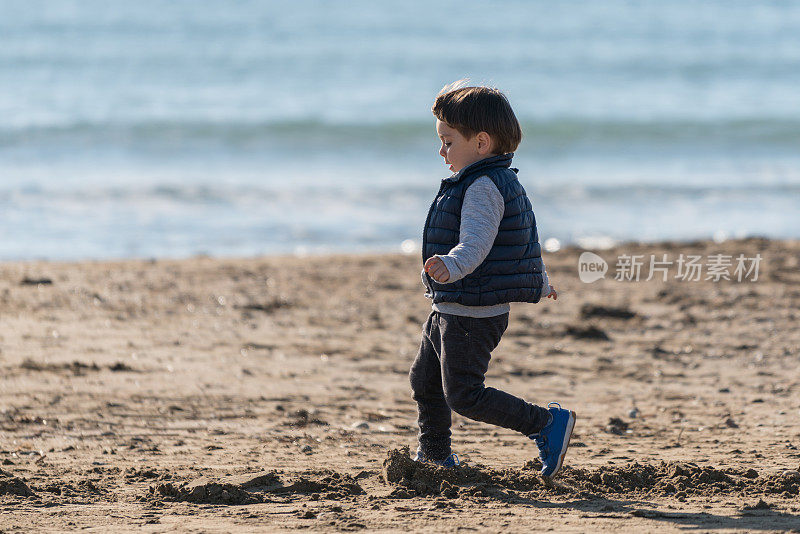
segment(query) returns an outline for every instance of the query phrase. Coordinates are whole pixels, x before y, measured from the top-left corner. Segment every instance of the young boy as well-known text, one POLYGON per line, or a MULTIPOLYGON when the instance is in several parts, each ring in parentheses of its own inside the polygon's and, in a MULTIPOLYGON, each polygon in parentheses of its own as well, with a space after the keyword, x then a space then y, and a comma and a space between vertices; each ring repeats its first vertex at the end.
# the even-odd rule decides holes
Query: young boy
POLYGON ((423 234, 423 280, 433 309, 424 326, 421 346, 409 374, 414 398, 418 405, 419 445, 416 459, 450 467, 459 462, 450 447, 451 409, 468 418, 516 430, 534 440, 539 447, 543 477, 553 477, 561 468, 575 422, 575 413, 552 403, 546 409, 483 384, 492 352, 508 325, 510 302, 539 302, 542 297, 557 299, 556 289, 548 283, 531 204, 510 163, 521 140, 521 128, 505 95, 492 87, 465 87, 461 81, 445 87, 438 95, 432 108, 441 145, 439 153, 454 174, 444 180, 427 216, 423 234))

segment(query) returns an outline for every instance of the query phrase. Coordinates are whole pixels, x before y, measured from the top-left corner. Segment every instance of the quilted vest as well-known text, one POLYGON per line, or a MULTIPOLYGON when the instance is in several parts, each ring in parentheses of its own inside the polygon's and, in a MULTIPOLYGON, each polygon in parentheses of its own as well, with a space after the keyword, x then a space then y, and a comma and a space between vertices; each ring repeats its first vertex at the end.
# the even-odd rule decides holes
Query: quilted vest
POLYGON ((517 178, 518 169, 510 168, 513 152, 483 159, 468 166, 442 181, 440 189, 429 210, 423 232, 422 263, 434 255, 446 255, 459 241, 461 210, 465 192, 476 179, 486 175, 494 182, 504 199, 505 209, 495 241, 485 260, 471 273, 457 282, 440 284, 426 274, 429 290, 425 294, 435 302, 452 302, 470 306, 485 306, 513 302, 538 302, 541 297, 543 278, 543 264, 535 219, 531 204, 522 185, 517 178))

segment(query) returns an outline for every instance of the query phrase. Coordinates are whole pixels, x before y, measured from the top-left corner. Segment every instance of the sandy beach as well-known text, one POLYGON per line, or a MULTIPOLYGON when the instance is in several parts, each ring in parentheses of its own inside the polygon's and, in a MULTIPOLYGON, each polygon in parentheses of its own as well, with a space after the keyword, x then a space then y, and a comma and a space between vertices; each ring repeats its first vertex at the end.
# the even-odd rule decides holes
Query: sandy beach
POLYGON ((541 404, 555 399, 579 414, 564 474, 551 485, 537 477, 536 445, 520 435, 455 416, 453 443, 463 465, 450 473, 412 464, 402 447, 415 447, 415 414, 407 375, 430 304, 422 295, 418 255, 369 255, 62 263, 26 262, 0 264, 0 530, 4 532, 87 530, 101 532, 244 532, 302 528, 311 531, 454 531, 667 532, 698 529, 719 532, 800 530, 800 373, 800 241, 748 240, 625 244, 596 252, 610 263, 606 279, 584 284, 578 277, 579 248, 566 248, 544 257, 560 299, 513 307, 509 328, 494 356, 486 382, 541 404), (621 255, 762 255, 757 281, 674 280, 636 281, 615 281, 614 262, 621 255))

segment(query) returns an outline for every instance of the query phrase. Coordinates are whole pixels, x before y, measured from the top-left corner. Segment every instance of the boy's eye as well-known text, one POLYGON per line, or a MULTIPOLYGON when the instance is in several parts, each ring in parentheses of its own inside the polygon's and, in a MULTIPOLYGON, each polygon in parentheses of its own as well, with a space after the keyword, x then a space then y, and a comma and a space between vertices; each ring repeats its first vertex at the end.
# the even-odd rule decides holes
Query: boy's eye
POLYGON ((450 146, 451 144, 450 142, 446 142, 445 141, 444 146, 450 146))

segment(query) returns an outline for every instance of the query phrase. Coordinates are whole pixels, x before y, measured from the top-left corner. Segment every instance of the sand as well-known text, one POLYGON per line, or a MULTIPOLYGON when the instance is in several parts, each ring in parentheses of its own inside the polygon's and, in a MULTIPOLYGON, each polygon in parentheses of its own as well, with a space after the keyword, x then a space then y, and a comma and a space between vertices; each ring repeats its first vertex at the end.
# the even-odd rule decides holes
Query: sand
POLYGON ((411 462, 404 447, 415 447, 415 412, 407 376, 430 304, 422 295, 418 255, 341 256, 60 263, 0 263, 0 531, 250 532, 300 528, 313 531, 606 531, 627 532, 800 530, 800 330, 800 242, 753 239, 722 242, 627 244, 597 252, 612 265, 605 279, 589 284, 578 279, 576 247, 545 255, 559 300, 513 306, 509 329, 495 353, 486 382, 541 404, 555 399, 579 414, 564 474, 551 485, 537 476, 536 445, 513 432, 454 416, 453 444, 463 466, 450 472, 411 462), (757 281, 614 281, 614 263, 620 254, 678 254, 763 256, 757 281))

